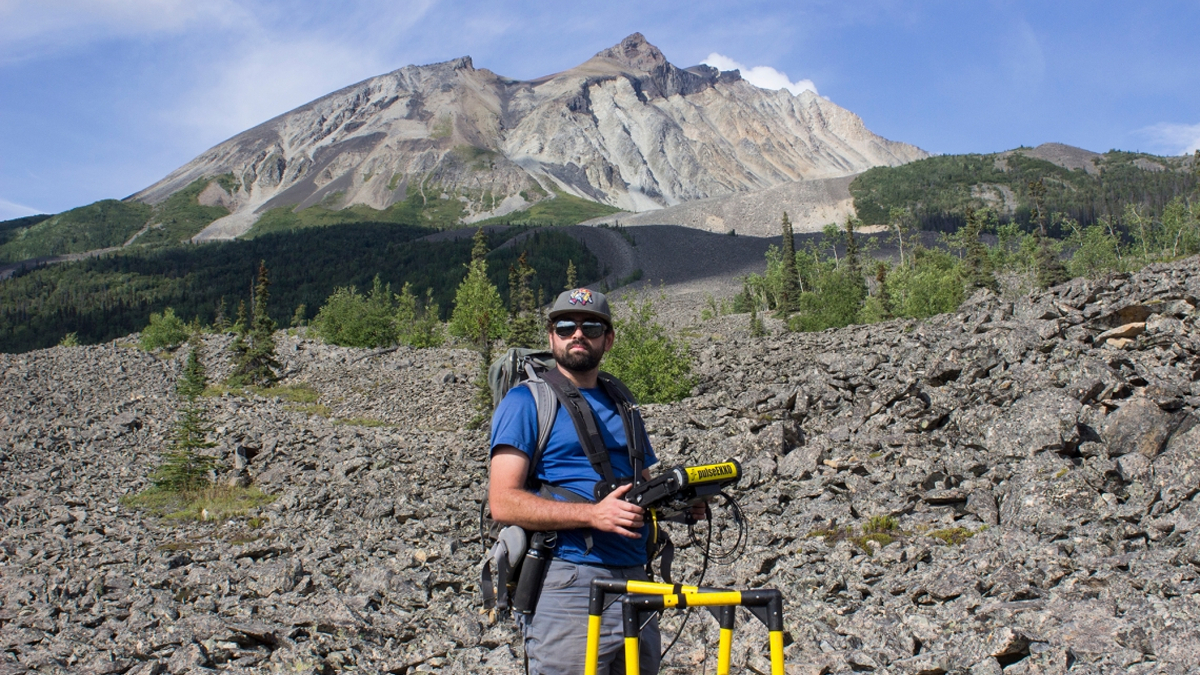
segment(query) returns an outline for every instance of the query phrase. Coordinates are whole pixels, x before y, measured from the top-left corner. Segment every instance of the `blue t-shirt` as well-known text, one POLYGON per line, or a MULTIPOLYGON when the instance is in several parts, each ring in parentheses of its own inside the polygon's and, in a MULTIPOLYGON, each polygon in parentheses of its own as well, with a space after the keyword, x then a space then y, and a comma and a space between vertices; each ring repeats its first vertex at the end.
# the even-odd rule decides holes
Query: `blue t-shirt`
MULTIPOLYGON (((595 485, 601 478, 588 461, 570 415, 560 406, 546 447, 534 473, 541 482, 570 490, 591 500, 595 485)), ((641 539, 631 539, 618 534, 582 529, 558 531, 556 556, 569 562, 613 566, 640 566, 647 562, 646 543, 649 533, 649 525, 643 525, 641 539), (592 536, 592 550, 588 552, 585 535, 590 532, 592 536)), ((498 446, 507 445, 518 449, 532 458, 537 444, 537 415, 533 395, 526 386, 517 386, 509 391, 492 417, 491 447, 493 452, 498 446)), ((595 414, 602 437, 608 450, 613 473, 618 479, 631 477, 633 473, 629 460, 624 427, 614 402, 601 388, 579 389, 595 414)), ((645 438, 645 467, 651 466, 658 461, 645 438)))

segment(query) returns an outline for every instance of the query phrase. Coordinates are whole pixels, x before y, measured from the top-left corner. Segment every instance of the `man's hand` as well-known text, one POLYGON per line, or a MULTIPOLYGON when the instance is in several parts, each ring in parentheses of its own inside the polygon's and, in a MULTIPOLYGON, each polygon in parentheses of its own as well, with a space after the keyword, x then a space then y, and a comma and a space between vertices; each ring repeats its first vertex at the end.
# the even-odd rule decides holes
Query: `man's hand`
POLYGON ((621 498, 632 488, 632 484, 626 484, 619 487, 609 494, 602 500, 594 505, 591 511, 591 527, 601 531, 619 534, 628 538, 641 538, 640 529, 643 525, 643 508, 625 501, 621 498))
POLYGON ((702 500, 692 504, 691 507, 691 518, 698 522, 706 520, 708 516, 708 504, 706 500, 702 500))

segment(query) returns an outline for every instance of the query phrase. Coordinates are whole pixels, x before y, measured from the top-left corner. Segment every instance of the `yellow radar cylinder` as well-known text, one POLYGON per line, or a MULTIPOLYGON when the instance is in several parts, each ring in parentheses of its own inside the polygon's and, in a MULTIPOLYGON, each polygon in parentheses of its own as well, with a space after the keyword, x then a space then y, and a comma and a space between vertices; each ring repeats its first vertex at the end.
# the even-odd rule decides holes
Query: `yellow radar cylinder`
POLYGON ((684 475, 687 487, 713 482, 731 482, 740 478, 741 470, 740 464, 735 460, 714 464, 684 467, 684 475))

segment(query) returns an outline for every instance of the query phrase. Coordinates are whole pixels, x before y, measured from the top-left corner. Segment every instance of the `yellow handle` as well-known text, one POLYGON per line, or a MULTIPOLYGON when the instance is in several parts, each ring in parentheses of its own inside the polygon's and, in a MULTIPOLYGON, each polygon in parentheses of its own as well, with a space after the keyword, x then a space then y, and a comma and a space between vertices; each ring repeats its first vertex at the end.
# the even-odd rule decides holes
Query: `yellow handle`
POLYGON ((585 675, 596 675, 598 666, 601 619, 600 615, 589 615, 588 620, 588 628, 586 644, 585 663, 585 667, 584 671, 585 675))
POLYGON ((732 638, 732 629, 721 628, 720 632, 718 650, 717 675, 728 675, 730 671, 732 638))
POLYGON ((627 637, 625 640, 625 651, 626 665, 625 672, 629 675, 637 675, 640 671, 640 651, 639 638, 635 637, 627 637))
POLYGON ((785 675, 783 648, 783 631, 770 631, 769 636, 770 654, 772 675, 785 675))

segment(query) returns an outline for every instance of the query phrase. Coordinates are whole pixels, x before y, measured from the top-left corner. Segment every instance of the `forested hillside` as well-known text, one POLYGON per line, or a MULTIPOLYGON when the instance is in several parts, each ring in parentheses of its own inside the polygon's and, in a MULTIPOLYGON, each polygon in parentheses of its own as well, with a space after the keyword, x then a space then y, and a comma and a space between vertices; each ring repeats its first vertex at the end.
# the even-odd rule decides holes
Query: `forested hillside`
POLYGON ((1028 228, 1035 207, 1029 184, 1040 182, 1045 188, 1043 212, 1060 214, 1086 227, 1103 218, 1122 219, 1126 206, 1132 206, 1144 217, 1158 217, 1173 199, 1193 192, 1200 183, 1199 163, 1195 157, 1160 157, 1146 154, 1112 151, 1094 157, 1092 170, 1070 168, 1025 154, 1027 148, 1005 153, 936 156, 896 167, 877 167, 864 172, 849 186, 858 216, 866 224, 888 224, 891 208, 908 209, 923 229, 953 233, 965 224, 967 210, 987 206, 995 211, 1001 222, 1015 222, 1028 228))
MULTIPOLYGON (((64 335, 74 332, 82 343, 102 342, 143 329, 150 314, 171 307, 186 321, 197 317, 202 324, 212 323, 223 300, 225 316, 232 319, 240 300, 249 302, 250 290, 259 261, 264 261, 271 272, 271 314, 281 327, 289 325, 297 306, 304 304, 310 318, 336 287, 353 285, 366 290, 376 275, 398 291, 406 281, 420 294, 430 287, 445 319, 470 259, 471 239, 432 242, 416 240, 430 233, 430 228, 376 223, 362 223, 262 235, 251 240, 126 251, 104 257, 34 269, 0 283, 0 351, 17 352, 55 345, 64 335)), ((524 250, 536 272, 535 286, 550 296, 566 282, 568 263, 574 261, 580 281, 600 278, 597 259, 573 238, 553 231, 536 232, 516 246, 495 250, 488 256, 492 281, 507 298, 508 270, 524 250)), ((512 228, 489 235, 491 249, 525 229, 512 228)))

